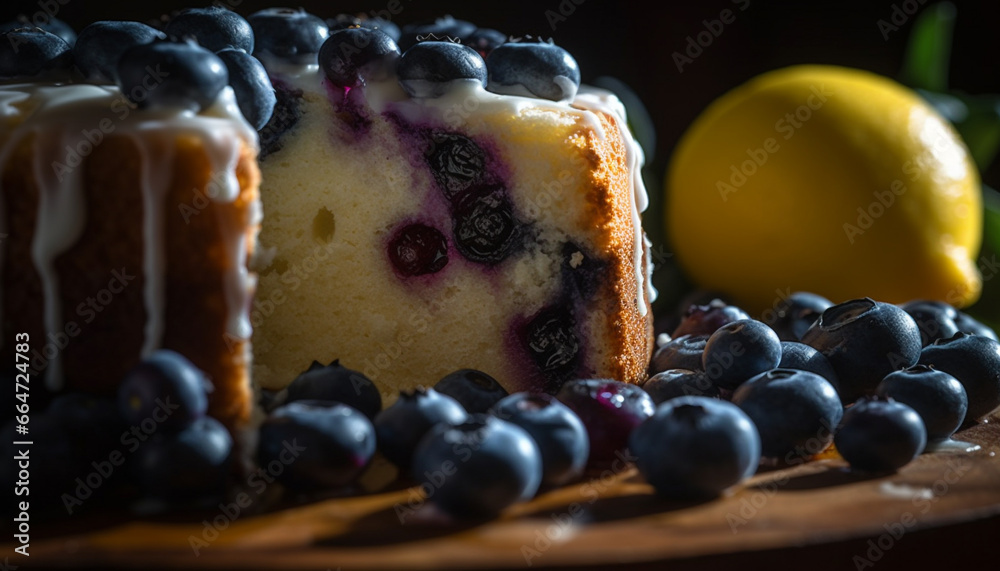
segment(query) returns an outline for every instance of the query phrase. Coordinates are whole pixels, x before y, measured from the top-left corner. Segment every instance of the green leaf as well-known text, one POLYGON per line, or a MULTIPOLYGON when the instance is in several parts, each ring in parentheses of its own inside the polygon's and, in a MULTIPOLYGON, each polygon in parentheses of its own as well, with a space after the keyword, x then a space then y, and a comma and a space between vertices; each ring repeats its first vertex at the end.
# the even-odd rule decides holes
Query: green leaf
POLYGON ((981 172, 985 172, 1000 150, 1000 114, 998 110, 1000 102, 994 95, 985 97, 962 97, 968 108, 968 116, 954 125, 965 142, 973 158, 981 172))
POLYGON ((956 10, 952 2, 940 2, 924 9, 919 15, 913 25, 907 48, 901 73, 902 82, 913 87, 936 91, 946 91, 948 80, 948 69, 956 10))
POLYGON ((983 289, 981 297, 977 303, 965 310, 971 315, 1000 332, 1000 278, 994 266, 996 258, 1000 253, 1000 192, 983 184, 984 222, 984 241, 979 265, 983 275, 983 289))
POLYGON ((984 250, 988 250, 1000 254, 1000 192, 983 184, 984 222, 984 250))

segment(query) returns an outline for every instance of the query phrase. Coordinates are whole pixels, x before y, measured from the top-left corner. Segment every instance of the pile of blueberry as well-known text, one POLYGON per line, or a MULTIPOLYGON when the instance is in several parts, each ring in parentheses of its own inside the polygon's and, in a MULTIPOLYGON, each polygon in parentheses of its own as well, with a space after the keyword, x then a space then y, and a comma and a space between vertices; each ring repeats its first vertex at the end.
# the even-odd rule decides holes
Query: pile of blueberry
MULTIPOLYGON (((225 493, 234 463, 234 442, 227 428, 208 414, 208 395, 213 387, 204 374, 187 359, 174 351, 162 349, 154 352, 127 373, 118 388, 117 399, 70 391, 55 397, 43 412, 31 415, 29 429, 35 445, 32 449, 32 503, 59 512, 73 514, 94 505, 115 501, 130 503, 143 498, 148 505, 192 507, 215 504, 225 493)), ((9 422, 3 430, 4 436, 13 435, 13 424, 9 422)), ((6 438, 6 444, 19 438, 6 438)))
POLYGON ((331 28, 330 36, 319 51, 318 61, 331 83, 342 88, 355 88, 396 74, 403 89, 413 97, 437 97, 445 94, 452 83, 458 81, 476 82, 492 92, 516 94, 559 101, 572 98, 580 84, 580 73, 577 63, 568 52, 550 42, 529 38, 514 42, 496 30, 480 28, 469 22, 446 17, 431 22, 404 26, 401 30, 378 19, 350 22, 350 18, 340 17, 331 28))
POLYGON ((749 318, 745 312, 717 300, 707 305, 691 305, 670 338, 663 337, 651 363, 651 377, 642 385, 658 404, 693 395, 731 401, 750 417, 760 437, 760 456, 786 464, 803 463, 834 442, 841 455, 856 469, 872 471, 897 470, 921 453, 929 442, 946 440, 964 423, 971 423, 1000 406, 1000 345, 993 330, 942 302, 916 301, 898 306, 865 298, 835 304, 813 293, 794 293, 769 325, 749 318))
MULTIPOLYGON (((353 488, 378 453, 419 485, 433 506, 456 517, 489 518, 515 503, 588 474, 600 476, 622 472, 633 464, 661 496, 688 499, 713 497, 754 474, 762 462, 790 466, 811 460, 832 443, 856 471, 894 472, 918 456, 930 442, 947 440, 957 429, 1000 407, 1000 347, 993 330, 944 304, 921 301, 898 306, 862 298, 835 305, 808 294, 793 294, 772 328, 721 302, 690 306, 674 333, 656 352, 649 379, 641 386, 604 379, 573 379, 553 393, 509 393, 486 372, 464 368, 442 378, 432 387, 403 391, 397 401, 386 408, 373 381, 335 361, 327 365, 315 362, 284 390, 261 395, 267 416, 260 428, 255 462, 293 493, 353 488)), ((211 386, 201 371, 176 352, 160 349, 131 370, 120 385, 117 402, 75 392, 57 397, 44 414, 32 419, 32 435, 49 443, 39 460, 49 478, 37 483, 48 497, 64 502, 125 487, 129 496, 188 506, 219 500, 234 475, 234 443, 226 428, 206 414, 211 386)))
MULTIPOLYGON (((474 81, 491 91, 556 100, 571 99, 580 84, 579 66, 569 53, 551 42, 529 37, 511 41, 502 33, 449 17, 402 27, 377 17, 361 19, 343 14, 326 21, 301 9, 273 8, 257 11, 246 18, 219 6, 185 9, 165 19, 161 29, 136 21, 97 21, 76 32, 64 22, 52 17, 36 26, 24 18, 0 24, 0 80, 49 78, 98 83, 117 83, 126 97, 137 106, 190 109, 196 112, 210 105, 226 85, 233 87, 241 112, 256 129, 263 130, 273 115, 278 98, 260 59, 298 64, 319 64, 332 84, 346 90, 395 75, 411 97, 438 97, 457 81, 474 81)), ((282 111, 271 131, 282 132, 294 123, 294 112, 282 111)))
MULTIPOLYGON (((17 21, 0 25, 0 79, 31 79, 48 78, 81 82, 118 84, 126 98, 137 106, 147 108, 176 108, 197 112, 211 105, 225 86, 232 86, 241 114, 259 131, 269 122, 276 102, 275 92, 261 62, 253 54, 268 53, 286 40, 285 32, 266 18, 266 11, 254 15, 248 20, 225 8, 211 6, 180 11, 167 20, 162 30, 136 21, 97 21, 83 28, 77 35, 65 22, 52 18, 36 27, 17 21)), ((325 25, 320 43, 326 38, 325 25)))

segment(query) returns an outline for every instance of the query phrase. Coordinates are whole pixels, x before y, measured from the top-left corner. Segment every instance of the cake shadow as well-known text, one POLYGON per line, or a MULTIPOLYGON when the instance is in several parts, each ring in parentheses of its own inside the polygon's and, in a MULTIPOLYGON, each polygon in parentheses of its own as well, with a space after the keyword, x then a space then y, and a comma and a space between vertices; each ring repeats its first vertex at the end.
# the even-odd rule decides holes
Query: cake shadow
POLYGON ((317 540, 312 544, 317 547, 369 547, 422 541, 455 534, 495 521, 495 518, 479 518, 463 519, 450 516, 442 512, 428 502, 416 508, 401 503, 366 515, 354 521, 350 529, 337 535, 317 540))
POLYGON ((542 519, 550 523, 564 524, 568 519, 577 524, 598 523, 610 522, 682 510, 715 501, 717 497, 711 497, 684 499, 673 499, 649 493, 638 493, 608 497, 589 497, 582 501, 576 501, 532 512, 522 514, 524 518, 542 519))
POLYGON ((782 483, 778 483, 772 480, 751 486, 747 489, 752 491, 759 490, 768 491, 776 486, 785 491, 804 491, 841 486, 879 479, 892 474, 892 472, 863 472, 853 471, 845 467, 834 467, 822 471, 792 476, 782 483))

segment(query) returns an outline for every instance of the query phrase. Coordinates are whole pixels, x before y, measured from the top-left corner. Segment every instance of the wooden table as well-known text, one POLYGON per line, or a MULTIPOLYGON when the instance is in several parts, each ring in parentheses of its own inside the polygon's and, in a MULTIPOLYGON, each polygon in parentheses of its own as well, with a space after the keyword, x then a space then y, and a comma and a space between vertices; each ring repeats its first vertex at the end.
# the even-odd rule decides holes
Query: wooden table
MULTIPOLYGON (((910 568, 935 563, 954 569, 957 562, 991 556, 1000 538, 1000 419, 963 431, 959 436, 982 447, 974 452, 925 454, 892 476, 874 477, 851 473, 841 459, 832 457, 785 469, 765 471, 725 497, 709 502, 682 504, 658 499, 632 468, 545 493, 491 521, 454 523, 435 511, 413 487, 310 502, 253 515, 226 515, 219 508, 193 517, 102 522, 99 518, 63 522, 32 539, 30 565, 20 556, 9 560, 29 568, 48 567, 230 569, 326 569, 575 568, 660 568, 669 560, 671 570, 723 566, 817 569, 910 568)), ((277 491, 269 488, 260 498, 277 491)))

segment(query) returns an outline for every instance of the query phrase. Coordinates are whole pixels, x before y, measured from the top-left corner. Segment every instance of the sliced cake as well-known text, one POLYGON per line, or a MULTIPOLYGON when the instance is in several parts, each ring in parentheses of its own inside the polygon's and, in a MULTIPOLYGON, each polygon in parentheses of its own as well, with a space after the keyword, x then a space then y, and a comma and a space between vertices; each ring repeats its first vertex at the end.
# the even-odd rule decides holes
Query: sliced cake
POLYGON ((331 32, 314 63, 260 54, 278 91, 278 108, 262 135, 262 199, 265 210, 258 264, 260 282, 251 317, 254 328, 254 379, 265 388, 283 388, 314 361, 336 360, 369 376, 390 399, 398 389, 431 384, 456 369, 473 368, 490 374, 509 390, 557 390, 567 379, 601 376, 631 382, 644 381, 651 349, 649 258, 639 216, 647 202, 640 175, 643 155, 626 126, 624 108, 612 93, 579 87, 579 70, 569 53, 547 42, 471 42, 421 35, 402 56, 391 36, 358 24, 331 32))

